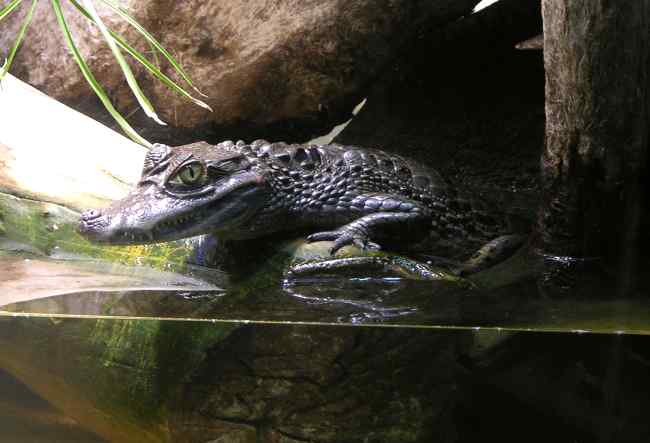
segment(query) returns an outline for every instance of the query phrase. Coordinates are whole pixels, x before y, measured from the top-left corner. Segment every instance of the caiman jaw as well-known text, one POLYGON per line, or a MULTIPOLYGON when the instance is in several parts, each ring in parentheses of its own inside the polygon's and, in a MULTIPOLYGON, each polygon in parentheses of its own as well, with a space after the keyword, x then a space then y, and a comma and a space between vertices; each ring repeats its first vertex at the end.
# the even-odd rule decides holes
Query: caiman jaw
POLYGON ((118 245, 123 244, 145 244, 171 240, 175 237, 189 231, 196 222, 197 216, 186 215, 163 220, 157 223, 149 229, 141 228, 112 228, 108 227, 104 229, 99 228, 90 224, 82 219, 78 231, 84 236, 93 241, 100 243, 105 243, 118 245))
POLYGON ((120 242, 120 237, 124 239, 126 243, 133 244, 150 243, 154 243, 159 241, 163 241, 172 234, 177 234, 187 231, 196 224, 200 213, 195 215, 190 214, 178 216, 174 218, 166 219, 156 223, 150 230, 126 230, 118 231, 112 236, 116 239, 109 241, 112 243, 116 243, 120 242))
POLYGON ((90 210, 82 214, 78 232, 93 242, 119 245, 132 244, 143 244, 170 241, 213 232, 225 231, 238 224, 257 210, 266 197, 266 189, 261 183, 257 174, 245 172, 216 183, 213 189, 208 192, 203 191, 197 196, 181 196, 162 191, 157 184, 143 184, 125 198, 102 210, 90 210))
POLYGON ((182 227, 187 224, 187 222, 192 220, 195 218, 187 214, 187 216, 180 216, 176 218, 162 221, 157 223, 152 229, 153 232, 163 231, 168 228, 182 227))
POLYGON ((201 212, 194 214, 187 214, 168 219, 162 220, 156 223, 148 233, 151 240, 163 237, 171 232, 182 232, 197 224, 201 214, 201 212))
POLYGON ((152 243, 156 241, 153 233, 149 230, 122 227, 119 223, 114 220, 111 213, 104 214, 98 210, 92 210, 82 213, 81 220, 78 229, 79 233, 93 242, 118 245, 123 244, 141 244, 152 243))

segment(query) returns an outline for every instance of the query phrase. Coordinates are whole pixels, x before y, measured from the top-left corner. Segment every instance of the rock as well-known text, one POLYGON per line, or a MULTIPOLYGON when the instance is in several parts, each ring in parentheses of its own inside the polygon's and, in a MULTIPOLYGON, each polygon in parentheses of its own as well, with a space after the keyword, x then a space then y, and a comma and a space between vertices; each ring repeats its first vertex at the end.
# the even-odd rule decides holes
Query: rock
MULTIPOLYGON (((212 114, 176 96, 138 67, 135 71, 142 81, 142 86, 169 127, 159 127, 138 113, 133 117, 136 125, 155 141, 180 142, 218 136, 215 127, 226 128, 231 137, 242 136, 250 138, 250 130, 273 127, 301 127, 297 132, 312 132, 315 127, 323 128, 345 119, 360 100, 364 88, 391 59, 414 37, 422 24, 440 26, 470 12, 478 0, 363 0, 352 3, 342 0, 277 1, 266 0, 158 2, 160 1, 120 1, 145 28, 152 31, 161 42, 185 67, 199 88, 209 96, 208 102, 215 110, 212 114)), ((49 3, 44 1, 38 8, 13 69, 16 75, 48 94, 92 115, 111 123, 79 72, 65 45, 49 3)), ((100 34, 65 1, 64 10, 81 52, 88 59, 91 69, 125 115, 138 109, 110 51, 103 42, 100 34)), ((133 30, 105 8, 99 8, 108 25, 144 51, 150 50, 133 30)), ((0 37, 0 51, 6 52, 20 24, 21 14, 14 14, 7 19, 0 37)), ((171 70, 164 64, 164 72, 171 70)))
POLYGON ((334 258, 329 252, 334 242, 328 241, 309 243, 300 240, 291 243, 283 250, 291 255, 291 264, 286 268, 285 275, 289 280, 297 278, 332 277, 362 278, 371 276, 376 277, 402 278, 412 280, 444 282, 463 287, 471 287, 471 283, 447 270, 429 265, 407 257, 393 254, 383 251, 363 250, 353 245, 342 248, 334 258))
POLYGON ((185 431, 179 418, 200 410, 204 417, 226 418, 235 423, 265 423, 272 430, 300 441, 339 442, 397 442, 452 441, 453 427, 445 410, 456 402, 457 341, 461 335, 447 332, 433 334, 423 331, 288 326, 278 327, 252 326, 239 328, 208 351, 207 357, 177 389, 177 395, 169 406, 172 435, 182 437, 185 431))

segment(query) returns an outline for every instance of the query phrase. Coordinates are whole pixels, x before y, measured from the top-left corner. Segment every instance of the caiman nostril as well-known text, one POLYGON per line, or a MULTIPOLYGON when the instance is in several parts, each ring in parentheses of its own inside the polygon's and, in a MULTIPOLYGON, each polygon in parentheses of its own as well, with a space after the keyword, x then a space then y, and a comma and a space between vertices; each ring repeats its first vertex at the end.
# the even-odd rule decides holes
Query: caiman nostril
POLYGON ((81 214, 81 219, 84 221, 90 221, 95 219, 101 216, 101 212, 100 211, 95 209, 91 209, 86 211, 81 214))

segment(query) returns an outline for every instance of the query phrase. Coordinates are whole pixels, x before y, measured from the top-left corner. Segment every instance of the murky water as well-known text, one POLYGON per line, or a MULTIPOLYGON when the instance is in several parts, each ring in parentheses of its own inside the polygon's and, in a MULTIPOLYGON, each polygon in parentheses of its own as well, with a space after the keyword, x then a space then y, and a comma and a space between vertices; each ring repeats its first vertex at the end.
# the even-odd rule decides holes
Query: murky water
POLYGON ((447 442, 502 441, 635 442, 648 440, 650 431, 644 412, 650 405, 650 389, 647 378, 650 362, 646 336, 650 331, 650 306, 642 295, 622 299, 612 295, 605 284, 586 301, 584 291, 593 291, 593 283, 570 296, 549 296, 538 278, 527 278, 495 288, 437 282, 411 281, 389 276, 368 276, 234 281, 222 273, 196 268, 185 274, 96 262, 46 259, 15 255, 3 257, 0 317, 0 368, 2 441, 300 442, 305 441, 447 442))

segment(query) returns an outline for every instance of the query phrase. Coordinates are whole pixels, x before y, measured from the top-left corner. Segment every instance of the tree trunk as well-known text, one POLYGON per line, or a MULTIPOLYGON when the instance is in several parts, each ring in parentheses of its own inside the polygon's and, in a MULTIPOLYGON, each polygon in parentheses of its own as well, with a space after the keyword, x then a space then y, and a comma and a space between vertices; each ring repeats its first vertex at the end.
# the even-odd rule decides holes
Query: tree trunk
POLYGON ((623 2, 608 0, 543 0, 542 7, 544 26, 544 54, 546 74, 546 147, 542 159, 542 175, 546 199, 540 210, 538 224, 540 250, 563 267, 576 263, 598 262, 612 267, 617 276, 615 289, 625 294, 629 291, 639 253, 638 243, 643 202, 641 182, 645 166, 648 141, 648 64, 650 13, 650 0, 623 2))

